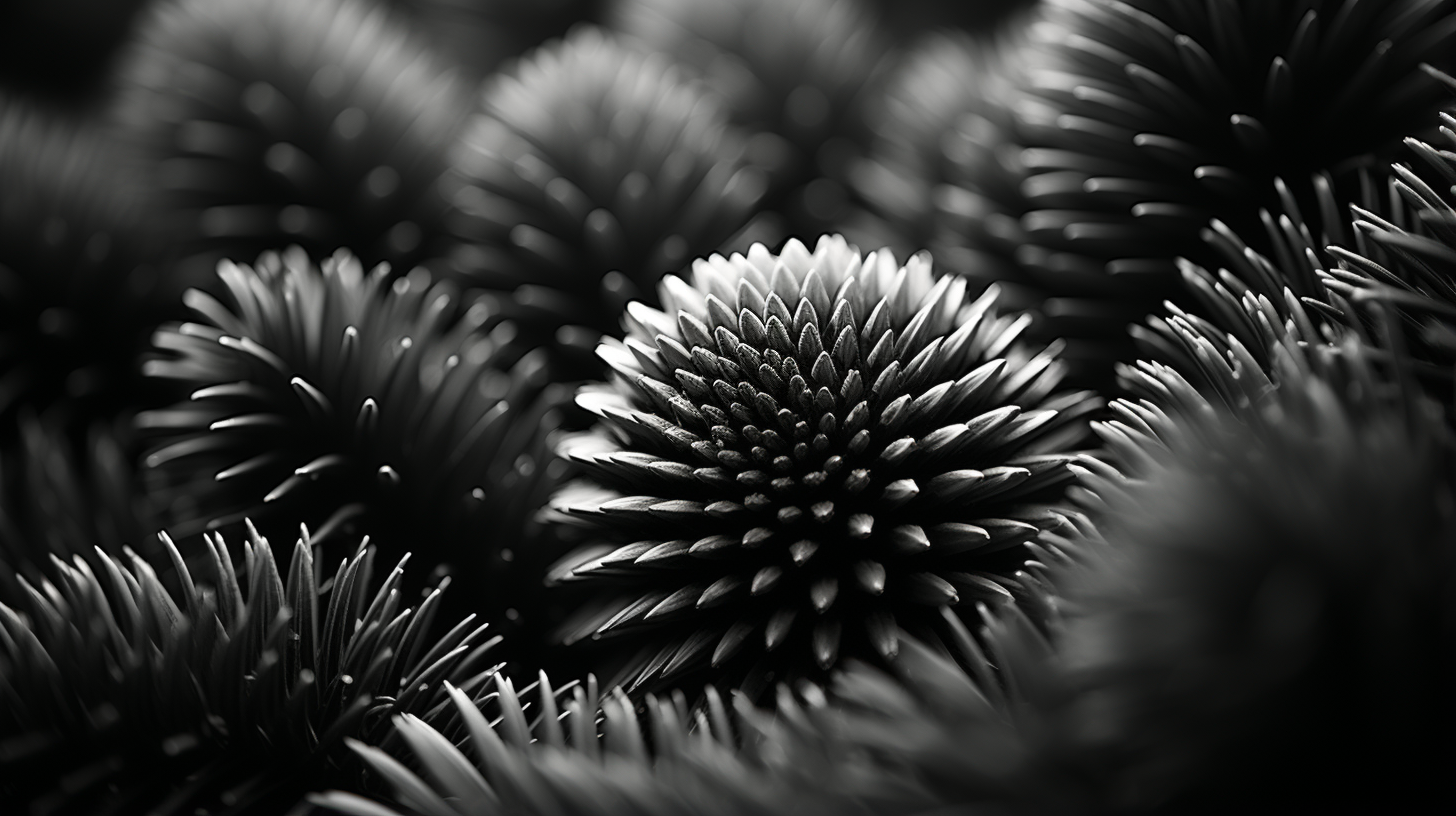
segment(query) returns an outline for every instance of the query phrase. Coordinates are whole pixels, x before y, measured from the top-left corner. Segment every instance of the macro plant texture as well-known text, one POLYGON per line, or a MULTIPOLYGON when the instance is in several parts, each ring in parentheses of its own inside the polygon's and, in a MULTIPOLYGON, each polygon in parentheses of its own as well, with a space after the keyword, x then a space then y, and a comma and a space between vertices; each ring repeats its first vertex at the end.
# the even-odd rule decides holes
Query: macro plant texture
POLYGON ((1455 812, 1456 643, 1456 0, 13 0, 0 9, 0 814, 39 816, 391 816, 1112 814, 1455 812))
POLYGON ((935 274, 924 256, 899 266, 888 251, 862 256, 839 238, 824 238, 812 252, 792 239, 777 257, 758 244, 747 254, 695 263, 690 283, 670 276, 663 285, 664 310, 629 306, 627 341, 606 343, 600 353, 614 370, 615 388, 584 388, 577 404, 601 419, 600 431, 571 440, 564 451, 605 494, 564 491, 554 503, 563 515, 579 519, 611 545, 560 578, 621 585, 621 597, 568 638, 642 631, 650 646, 625 670, 629 689, 708 665, 720 679, 731 668, 751 689, 832 669, 843 657, 893 660, 900 629, 933 640, 941 606, 1037 598, 1043 590, 1023 544, 1063 523, 1054 508, 1068 481, 1086 416, 1099 405, 1089 392, 1060 392, 1056 348, 1034 349, 1017 342, 1026 318, 998 314, 995 289, 971 299, 963 279, 935 274))

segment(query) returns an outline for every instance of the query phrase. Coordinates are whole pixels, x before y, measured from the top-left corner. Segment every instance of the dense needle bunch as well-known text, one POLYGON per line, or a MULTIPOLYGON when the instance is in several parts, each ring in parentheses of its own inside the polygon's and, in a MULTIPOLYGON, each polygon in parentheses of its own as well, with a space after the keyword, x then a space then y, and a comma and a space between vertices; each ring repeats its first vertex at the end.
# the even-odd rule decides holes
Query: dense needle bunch
POLYGON ((840 238, 823 237, 813 253, 794 240, 776 257, 759 244, 745 256, 715 257, 695 264, 691 283, 669 277, 663 288, 665 312, 635 303, 628 311, 628 340, 606 342, 600 352, 615 371, 615 385, 584 389, 577 402, 602 420, 596 432, 578 437, 565 450, 604 491, 583 496, 568 488, 556 506, 608 544, 564 575, 622 593, 569 636, 634 634, 645 650, 625 670, 633 686, 711 667, 711 677, 739 677, 754 692, 774 677, 819 676, 846 656, 873 660, 893 658, 901 628, 926 640, 937 640, 943 606, 1041 597, 1029 541, 1065 522, 1056 510, 1086 417, 1099 403, 1086 393, 1058 393, 1057 348, 1033 350, 1017 342, 1028 318, 997 314, 994 288, 973 301, 962 278, 934 276, 924 255, 900 267, 887 251, 863 257, 840 238))
MULTIPOLYGON (((827 708, 817 692, 806 706, 782 689, 776 713, 757 710, 739 696, 730 707, 709 687, 702 707, 690 711, 681 692, 636 706, 619 689, 602 699, 594 679, 553 690, 545 674, 519 693, 505 676, 495 675, 496 693, 481 700, 452 689, 454 706, 428 721, 406 715, 395 718, 395 728, 413 752, 416 771, 377 749, 355 742, 352 747, 390 786, 396 800, 410 811, 432 816, 571 814, 585 816, 631 813, 670 816, 677 814, 812 814, 894 812, 896 808, 923 807, 932 802, 916 784, 882 774, 849 754, 821 724, 827 708), (521 694, 534 690, 538 706, 522 701, 521 694)), ((388 814, 371 801, 333 790, 312 800, 356 816, 388 814)))
POLYGON ((362 0, 186 0, 159 5, 119 72, 123 92, 115 114, 143 157, 136 173, 153 187, 153 205, 190 284, 206 280, 219 258, 248 259, 294 242, 318 256, 348 246, 369 266, 387 260, 402 272, 442 251, 444 203, 436 186, 467 108, 459 84, 381 10, 362 0))
POLYGON ((617 0, 609 14, 616 28, 653 51, 664 53, 696 71, 731 107, 735 121, 762 134, 755 142, 760 153, 774 168, 774 190, 767 204, 785 217, 788 234, 806 241, 832 228, 846 212, 843 182, 851 161, 864 147, 868 134, 862 111, 885 60, 885 45, 878 36, 874 11, 859 0, 727 0, 709 3, 692 0, 617 0))
POLYGON ((390 554, 416 551, 430 562, 468 571, 475 586, 495 589, 553 475, 541 438, 552 426, 540 419, 552 397, 539 380, 540 368, 529 357, 510 372, 491 368, 497 342, 476 330, 488 317, 482 305, 462 303, 447 284, 433 283, 421 268, 390 284, 385 268, 366 273, 357 260, 342 251, 315 268, 298 249, 266 255, 253 268, 225 263, 218 270, 232 302, 227 305, 196 289, 186 299, 202 322, 166 326, 154 338, 163 355, 147 364, 147 372, 193 389, 188 400, 140 415, 139 422, 157 441, 145 461, 159 505, 185 533, 218 528, 248 517, 315 526, 319 541, 351 529, 369 534, 390 554))
POLYGON ((617 333, 620 309, 633 299, 650 297, 659 279, 696 256, 714 251, 746 225, 765 186, 761 171, 745 162, 742 137, 728 126, 715 101, 662 60, 627 49, 596 29, 584 28, 562 41, 544 46, 489 83, 465 135, 451 180, 452 226, 461 243, 452 257, 455 274, 465 283, 497 292, 496 308, 515 315, 525 346, 550 345, 583 364, 602 333, 617 333))
POLYGON ((66 557, 98 547, 114 556, 129 544, 149 556, 161 553, 150 546, 158 524, 136 473, 127 441, 131 439, 129 417, 118 422, 121 428, 97 422, 82 436, 50 419, 26 417, 19 422, 14 443, 0 450, 0 586, 13 579, 18 571, 34 570, 51 555, 66 557))
POLYGON ((93 130, 53 119, 15 101, 0 100, 0 296, 0 446, 14 443, 16 412, 23 407, 84 428, 92 419, 109 418, 139 399, 140 378, 135 370, 152 327, 175 311, 167 286, 145 261, 150 247, 124 184, 115 172, 116 154, 93 130))
POLYGON ((1022 223, 1036 250, 1020 255, 1029 278, 1060 299, 1059 308, 1073 318, 1064 332, 1104 346, 1103 365, 1127 356, 1125 306, 1140 305, 1147 314, 1176 289, 1175 257, 1206 258, 1198 233, 1216 216, 1246 238, 1259 235, 1258 206, 1276 207, 1275 178, 1288 184, 1283 200, 1295 208, 1314 206, 1311 179, 1323 170, 1331 174, 1338 200, 1348 200, 1351 171, 1391 155, 1403 136, 1427 125, 1444 89, 1418 67, 1423 60, 1449 61, 1456 38, 1456 3, 1409 0, 1358 3, 1317 0, 1283 3, 1241 0, 1204 4, 1109 0, 1054 0, 1032 32, 1028 93, 1018 105, 1018 135, 1031 176, 1023 186, 1031 208, 1022 223))
POLYGON ((285 582, 267 541, 253 534, 236 569, 222 536, 208 537, 203 562, 209 566, 195 578, 170 540, 162 536, 172 572, 160 578, 156 567, 134 554, 51 560, 48 577, 0 604, 0 799, 41 812, 78 815, 117 811, 181 815, 202 812, 281 813, 325 779, 357 786, 359 772, 343 743, 351 737, 392 744, 388 718, 397 713, 425 714, 447 700, 447 682, 473 690, 485 680, 485 658, 498 639, 483 640, 484 626, 467 619, 442 636, 431 627, 441 590, 437 588, 418 606, 406 606, 400 592, 402 563, 371 593, 374 550, 364 547, 342 561, 332 577, 318 575, 307 532, 294 549, 285 582))

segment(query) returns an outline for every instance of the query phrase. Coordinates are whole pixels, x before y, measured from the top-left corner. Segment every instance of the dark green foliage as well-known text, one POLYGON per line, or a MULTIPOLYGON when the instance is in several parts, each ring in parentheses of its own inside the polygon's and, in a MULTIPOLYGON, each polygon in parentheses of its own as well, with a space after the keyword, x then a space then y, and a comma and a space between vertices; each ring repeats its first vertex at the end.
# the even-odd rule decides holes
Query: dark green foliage
POLYGON ((994 289, 973 300, 963 279, 935 276, 922 255, 900 268, 887 251, 864 257, 838 237, 824 237, 812 254, 795 240, 776 258, 759 244, 744 255, 697 262, 691 283, 669 277, 663 288, 664 312, 635 303, 628 311, 628 340, 607 342, 599 352, 616 373, 612 387, 584 389, 577 402, 602 422, 564 449, 597 486, 565 490, 554 502, 565 518, 592 530, 605 546, 579 556, 560 575, 600 586, 605 604, 584 617, 569 639, 620 633, 643 650, 624 670, 631 687, 689 675, 739 683, 757 695, 772 678, 820 677, 844 657, 886 661, 896 654, 898 628, 933 642, 942 630, 942 607, 1040 597, 1029 541, 1065 522, 1055 510, 1095 399, 1088 394, 1056 391, 1061 374, 1056 347, 1036 350, 1017 342, 1027 318, 997 314, 994 289))
POLYGON ((117 153, 93 129, 43 115, 21 103, 0 99, 0 296, 0 447, 15 444, 17 411, 24 407, 63 425, 83 428, 93 420, 110 418, 142 398, 142 382, 135 369, 152 327, 177 311, 172 301, 177 291, 147 263, 151 247, 129 191, 116 172, 117 153))
POLYGON ((620 310, 631 300, 651 296, 661 276, 719 248, 746 225, 765 187, 761 171, 745 162, 742 136, 729 128, 715 101, 660 59, 629 50, 595 29, 585 28, 565 40, 544 46, 486 85, 478 113, 467 128, 451 182, 452 226, 461 242, 451 259, 459 281, 491 291, 493 309, 514 318, 519 347, 550 346, 574 374, 597 369, 589 355, 602 333, 618 334, 620 310))
POLYGON ((554 396, 535 357, 525 359, 509 372, 492 368, 499 343, 477 330, 489 314, 482 305, 461 300, 446 283, 433 283, 421 268, 391 284, 383 267, 367 273, 348 253, 337 254, 316 268, 297 247, 283 254, 266 254, 254 268, 224 262, 219 273, 230 295, 227 305, 196 289, 185 297, 201 322, 165 326, 154 339, 162 355, 148 364, 146 373, 185 385, 191 397, 168 408, 142 413, 138 425, 156 441, 145 460, 152 496, 181 535, 220 528, 251 516, 282 532, 303 521, 318 531, 315 541, 365 533, 393 558, 413 549, 426 571, 442 564, 471 582, 471 608, 502 612, 509 604, 503 588, 528 592, 541 580, 504 580, 513 557, 532 558, 527 535, 535 508, 543 503, 559 470, 544 448, 554 396))
POLYGON ((614 27, 650 50, 664 54, 697 72, 715 92, 727 100, 735 122, 760 134, 754 139, 754 153, 774 169, 772 190, 765 205, 781 215, 783 235, 807 242, 833 229, 848 210, 843 183, 852 160, 863 150, 869 134, 862 111, 888 58, 873 9, 859 0, 723 0, 719 3, 690 0, 617 0, 607 13, 614 27))
POLYGON ((1427 126, 1445 91, 1418 66, 1424 60, 1449 61, 1456 48, 1456 3, 1419 0, 1269 2, 1230 0, 1212 3, 1099 0, 1054 0, 1033 30, 1034 50, 1028 57, 1029 94, 1018 106, 1018 141, 1030 148, 1023 156, 1030 174, 1023 187, 1031 209, 1021 221, 1034 247, 1018 254, 1028 278, 1056 298, 1069 320, 1047 327, 1054 333, 1102 344, 1104 364, 1131 357, 1126 338, 1127 306, 1152 313, 1162 299, 1176 293, 1175 257, 1208 258, 1199 233, 1215 216, 1245 238, 1259 236, 1258 207, 1276 207, 1274 180, 1282 177, 1291 187, 1286 199, 1312 209, 1315 197, 1306 180, 1327 171, 1337 186, 1335 200, 1348 200, 1352 171, 1388 160, 1403 136, 1427 126))
POLYGON ((436 186, 467 108, 462 86, 381 9, 360 0, 182 0, 157 6, 119 71, 120 99, 115 115, 125 136, 136 144, 142 159, 136 174, 152 187, 152 206, 188 283, 207 282, 218 259, 247 260, 294 242, 319 257, 346 246, 370 266, 386 260, 402 272, 442 251, 444 202, 436 186))
POLYGON ((55 814, 148 813, 281 813, 310 789, 331 779, 356 787, 360 772, 343 743, 350 736, 391 743, 390 716, 403 713, 426 714, 446 700, 447 681, 470 690, 486 679, 488 653, 498 639, 483 640, 484 625, 465 620, 442 637, 432 626, 439 588, 415 608, 401 602, 401 564, 371 593, 374 549, 361 547, 330 577, 318 574, 307 532, 295 547, 285 583, 266 541, 252 534, 238 568, 221 536, 207 539, 207 574, 193 577, 169 539, 162 538, 174 571, 165 584, 152 565, 133 554, 52 560, 46 581, 30 584, 0 605, 0 796, 7 813, 17 807, 55 814))

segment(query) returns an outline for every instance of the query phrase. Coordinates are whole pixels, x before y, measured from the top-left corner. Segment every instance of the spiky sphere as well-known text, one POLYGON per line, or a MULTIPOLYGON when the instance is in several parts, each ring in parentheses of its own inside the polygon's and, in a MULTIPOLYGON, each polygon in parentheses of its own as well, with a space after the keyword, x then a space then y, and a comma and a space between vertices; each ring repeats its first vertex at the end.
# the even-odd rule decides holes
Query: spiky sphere
POLYGON ((846 211, 845 180, 849 163, 863 149, 869 136, 862 110, 885 63, 886 45, 880 37, 873 8, 859 0, 730 0, 708 3, 695 0, 618 0, 607 12, 613 26, 626 36, 691 68, 730 103, 735 121, 772 138, 758 137, 757 148, 775 167, 773 190, 767 204, 787 220, 780 228, 805 241, 832 227, 846 211))
POLYGON ((152 186, 153 206, 190 282, 207 282, 218 259, 252 259, 262 252, 296 242, 318 257, 347 246, 370 266, 387 260, 402 272, 442 251, 444 202, 437 187, 467 107, 462 84, 436 64, 432 55, 402 32, 381 8, 356 0, 187 0, 159 5, 118 71, 121 91, 115 113, 124 135, 136 143, 142 160, 135 172, 152 186))
POLYGON ((507 372, 491 368, 497 343, 477 330, 488 310, 456 298, 448 284, 433 283, 421 268, 391 284, 383 266, 366 273, 357 260, 342 251, 317 267, 296 247, 282 254, 265 254, 253 268, 225 263, 218 270, 232 301, 227 305, 196 289, 185 297, 201 322, 165 326, 154 337, 161 356, 147 364, 146 373, 190 387, 191 398, 167 408, 142 413, 137 422, 156 442, 145 459, 153 497, 182 535, 217 528, 254 516, 265 530, 308 522, 318 542, 346 532, 367 533, 391 556, 413 550, 431 566, 445 564, 469 572, 477 587, 495 590, 529 525, 533 509, 545 500, 554 471, 543 446, 543 414, 553 398, 533 357, 507 372))
POLYGON ((342 558, 336 572, 320 575, 306 533, 294 548, 285 580, 267 541, 252 535, 237 567, 222 536, 208 537, 203 569, 193 573, 167 537, 162 540, 171 563, 150 563, 136 555, 52 558, 45 581, 27 584, 19 595, 0 599, 0 684, 0 800, 7 809, 72 816, 109 812, 175 814, 218 812, 265 815, 286 812, 315 786, 332 783, 360 790, 362 769, 344 746, 347 738, 363 738, 391 749, 399 744, 388 722, 393 713, 425 714, 446 701, 449 682, 472 692, 484 681, 488 655, 499 639, 485 639, 483 624, 466 619, 444 634, 433 629, 440 588, 415 607, 401 603, 402 563, 375 587, 372 547, 342 558))
MULTIPOLYGON (((1415 137, 1405 140, 1411 161, 1391 165, 1386 173, 1362 173, 1360 196, 1346 215, 1326 184, 1318 192, 1319 224, 1304 219, 1298 209, 1260 213, 1267 256, 1249 246, 1258 243, 1217 220, 1202 235, 1224 264, 1216 273, 1186 260, 1179 263, 1189 301, 1132 329, 1135 339, 1146 350, 1237 411, 1250 404, 1280 376, 1281 361, 1319 370, 1328 382, 1361 378, 1363 390, 1424 390, 1449 409, 1456 349, 1456 326, 1451 309, 1456 297, 1449 283, 1456 244, 1455 193, 1446 191, 1456 180, 1456 163, 1442 146, 1456 147, 1455 119, 1442 112, 1440 137, 1435 146, 1415 137), (1369 347, 1358 359, 1335 347, 1369 347), (1372 375, 1373 367, 1385 372, 1383 385, 1372 375)), ((1161 376, 1152 365, 1123 372, 1131 382, 1161 376)), ((1433 70, 1433 75, 1456 88, 1456 80, 1433 70)))
POLYGON ((52 118, 17 102, 0 98, 0 224, 0 427, 0 445, 15 442, 17 411, 23 407, 83 429, 91 420, 108 419, 142 399, 142 382, 135 370, 153 326, 175 313, 174 294, 146 260, 150 246, 124 180, 114 171, 117 155, 94 130, 52 118))
POLYGON ((1019 255, 1031 279, 1042 280, 1070 319, 1059 333, 1103 346, 1104 370, 1111 361, 1130 358, 1123 304, 1139 304, 1147 314, 1178 289, 1174 258, 1207 259, 1199 233, 1215 216, 1246 237, 1259 237, 1258 206, 1314 207, 1311 179, 1326 170, 1343 190, 1354 167, 1377 165, 1396 149, 1402 136, 1425 128, 1444 94, 1439 83, 1418 68, 1423 61, 1449 62, 1456 39, 1456 3, 1395 0, 1351 4, 1329 0, 1276 3, 1248 0, 1208 4, 1110 0, 1054 0, 1034 29, 1028 94, 1018 105, 1019 138, 1031 176, 1023 186, 1032 210, 1022 219, 1032 247, 1019 255), (1288 184, 1276 196, 1276 178, 1288 184))
MULTIPOLYGON (((1456 539, 1449 508, 1449 442, 1408 405, 1350 406, 1343 391, 1316 378, 1287 378, 1258 410, 1236 418, 1222 410, 1154 425, 1154 443, 1120 475, 1089 485, 1103 503, 1098 527, 1110 553, 1061 585, 1069 609, 1062 649, 1083 699, 1077 705, 1087 752, 1113 759, 1111 810, 1140 810, 1162 805, 1170 812, 1256 801, 1276 812, 1369 805, 1420 810, 1449 795, 1438 769, 1451 760, 1445 736, 1456 719, 1445 691, 1450 685, 1452 547, 1456 539)), ((1120 435, 1148 434, 1149 425, 1130 421, 1120 435)))
POLYGON ((981 283, 1000 282, 1007 302, 1027 307, 1036 301, 1014 258, 1024 239, 1019 220, 1027 208, 1019 190, 1024 174, 1020 147, 1015 143, 1011 101, 1019 77, 1018 48, 1023 35, 1012 32, 996 39, 937 33, 918 42, 890 78, 879 105, 871 113, 876 137, 868 157, 855 164, 850 179, 864 214, 852 220, 855 235, 908 252, 930 249, 941 266, 981 283))
POLYGON ((575 438, 564 450, 599 487, 583 498, 567 488, 555 501, 561 513, 594 531, 608 545, 564 576, 595 583, 612 601, 569 636, 620 633, 644 646, 627 670, 632 686, 694 672, 760 689, 768 679, 819 676, 847 657, 882 661, 896 653, 896 626, 928 639, 936 637, 942 606, 1032 597, 1037 580, 1024 543, 1063 523, 1056 510, 1086 417, 1099 403, 1087 393, 1057 393, 1061 370, 1055 347, 1033 350, 1017 341, 1028 318, 997 314, 994 289, 972 301, 962 278, 935 276, 923 255, 899 267, 888 251, 862 257, 840 237, 824 237, 812 253, 793 240, 777 258, 759 244, 744 255, 695 262, 692 283, 671 276, 663 285, 664 312, 635 303, 627 312, 628 339, 606 342, 599 352, 615 371, 615 385, 583 389, 577 403, 601 419, 596 431, 575 438))
POLYGON ((650 298, 660 277, 696 256, 714 251, 746 225, 765 186, 761 171, 745 162, 743 138, 728 125, 716 102, 660 59, 627 49, 596 29, 584 28, 562 41, 544 46, 489 83, 467 131, 451 177, 452 228, 462 243, 452 256, 454 273, 463 283, 494 291, 497 309, 516 318, 519 346, 552 345, 559 354, 587 361, 601 333, 617 333, 620 310, 633 299, 650 298))

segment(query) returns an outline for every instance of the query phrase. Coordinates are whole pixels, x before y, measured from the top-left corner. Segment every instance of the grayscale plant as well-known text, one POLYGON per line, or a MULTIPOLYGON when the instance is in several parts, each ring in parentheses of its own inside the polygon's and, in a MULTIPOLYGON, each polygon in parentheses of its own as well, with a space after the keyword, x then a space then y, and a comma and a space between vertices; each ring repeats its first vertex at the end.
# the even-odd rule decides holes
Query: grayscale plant
POLYGON ((462 285, 486 289, 495 312, 514 318, 517 348, 547 347, 571 377, 596 371, 590 353, 602 334, 617 334, 619 312, 631 300, 651 297, 660 278, 700 255, 717 250, 747 225, 764 190, 763 171, 745 161, 743 137, 729 126, 716 101, 664 60, 626 48, 602 31, 584 27, 562 41, 545 45, 488 82, 466 132, 450 179, 451 225, 459 242, 451 257, 453 273, 462 285))
POLYGON ((342 251, 315 267, 300 248, 281 253, 266 253, 253 268, 224 262, 218 271, 230 296, 228 304, 196 289, 185 297, 200 322, 167 325, 156 333, 157 358, 147 363, 146 374, 184 385, 191 396, 173 406, 141 413, 137 423, 154 443, 144 460, 150 495, 180 536, 221 528, 251 517, 271 530, 308 522, 318 541, 365 533, 392 558, 414 550, 427 570, 442 566, 475 582, 470 601, 493 614, 512 607, 506 589, 527 591, 533 582, 507 580, 517 556, 529 562, 533 510, 545 501, 559 472, 545 447, 555 390, 544 381, 538 354, 505 371, 493 368, 500 343, 479 329, 489 312, 418 269, 392 283, 384 266, 367 273, 356 259, 342 251))
POLYGON ((193 814, 201 810, 259 814, 284 812, 324 779, 358 787, 361 769, 345 746, 348 737, 390 744, 389 718, 398 713, 426 714, 448 699, 448 682, 470 690, 486 680, 493 640, 484 639, 485 625, 466 619, 442 635, 432 625, 442 586, 416 606, 405 605, 400 590, 403 562, 375 587, 373 547, 361 546, 330 575, 320 575, 306 530, 294 548, 285 581, 268 542, 251 531, 239 566, 221 535, 206 536, 206 572, 192 573, 169 538, 160 536, 171 563, 153 565, 135 554, 53 557, 43 581, 23 583, 23 592, 0 603, 0 728, 6 749, 0 756, 0 798, 34 811, 70 815, 118 812, 193 814))
POLYGON ((631 688, 694 675, 744 684, 755 695, 773 678, 821 677, 845 656, 880 662, 895 656, 899 629, 935 643, 944 606, 1042 598, 1037 564, 1027 543, 1065 523, 1057 509, 1089 415, 1101 403, 1088 393, 1059 391, 1058 348, 1033 349, 1017 341, 1027 317, 998 314, 994 289, 973 300, 963 279, 936 276, 923 255, 901 267, 887 251, 864 256, 837 237, 824 237, 812 253, 794 240, 776 257, 759 244, 745 256, 699 260, 690 282, 674 277, 663 283, 663 312, 637 303, 628 309, 628 339, 604 343, 600 353, 614 371, 613 385, 583 388, 577 403, 600 419, 596 430, 570 439, 563 449, 591 482, 564 490, 553 503, 564 520, 583 526, 604 543, 558 568, 560 579, 594 583, 605 601, 566 634, 569 640, 618 634, 642 650, 623 671, 631 688))
POLYGON ((118 70, 119 92, 113 117, 140 157, 135 172, 149 190, 148 206, 171 245, 178 274, 191 285, 207 284, 219 259, 248 260, 291 243, 318 257, 347 246, 369 266, 388 261, 401 273, 445 251, 444 202, 437 187, 469 105, 462 84, 379 5, 357 0, 184 0, 157 4, 118 70))

